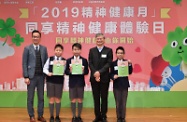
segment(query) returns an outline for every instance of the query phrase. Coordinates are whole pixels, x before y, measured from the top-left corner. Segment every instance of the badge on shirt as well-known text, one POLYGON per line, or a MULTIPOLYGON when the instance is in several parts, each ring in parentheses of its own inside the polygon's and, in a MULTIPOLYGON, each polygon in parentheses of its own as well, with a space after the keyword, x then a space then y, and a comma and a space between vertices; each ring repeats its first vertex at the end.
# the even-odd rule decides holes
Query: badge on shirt
POLYGON ((118 70, 118 66, 116 66, 115 65, 114 70, 118 70))
POLYGON ((105 54, 101 54, 101 58, 106 58, 108 56, 105 54))

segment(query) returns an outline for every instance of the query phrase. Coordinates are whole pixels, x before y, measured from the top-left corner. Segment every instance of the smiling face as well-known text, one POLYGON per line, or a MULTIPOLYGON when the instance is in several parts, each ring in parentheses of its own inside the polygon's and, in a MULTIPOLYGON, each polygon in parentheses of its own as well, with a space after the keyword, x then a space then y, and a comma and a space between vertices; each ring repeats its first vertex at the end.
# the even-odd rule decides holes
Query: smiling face
POLYGON ((40 43, 41 39, 41 37, 39 33, 38 32, 34 32, 32 35, 32 40, 33 44, 38 45, 40 43))
POLYGON ((164 47, 162 51, 162 55, 163 59, 169 62, 171 66, 176 66, 182 62, 180 61, 185 61, 183 62, 187 63, 187 29, 186 27, 184 31, 179 27, 178 27, 174 30, 176 31, 169 32, 167 38, 168 38, 168 42, 166 46, 164 47))
POLYGON ((185 45, 187 48, 187 37, 185 38, 181 41, 177 41, 175 40, 171 42, 171 48, 172 48, 176 49, 174 48, 178 49, 176 50, 179 55, 183 55, 181 54, 185 52, 184 51, 185 45))
POLYGON ((105 38, 103 34, 102 33, 98 33, 98 35, 97 33, 95 37, 96 41, 96 45, 99 47, 100 47, 104 46, 105 40, 105 38))

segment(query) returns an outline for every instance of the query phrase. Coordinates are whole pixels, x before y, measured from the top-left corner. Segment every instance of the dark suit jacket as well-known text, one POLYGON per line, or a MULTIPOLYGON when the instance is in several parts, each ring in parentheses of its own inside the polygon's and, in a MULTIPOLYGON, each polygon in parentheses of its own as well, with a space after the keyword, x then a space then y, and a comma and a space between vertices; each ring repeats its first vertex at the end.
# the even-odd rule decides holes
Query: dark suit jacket
MULTIPOLYGON (((112 80, 114 81, 113 84, 113 88, 123 89, 127 89, 129 86, 130 88, 128 76, 126 77, 118 77, 118 78, 114 80, 114 75, 118 74, 118 70, 116 68, 116 71, 114 67, 118 66, 117 65, 117 61, 119 60, 114 60, 116 61, 112 62, 110 75, 112 80)), ((133 69, 132 65, 133 64, 129 65, 129 74, 132 74, 133 69)), ((126 60, 124 59, 123 59, 124 61, 126 60)))
POLYGON ((88 62, 87 59, 84 58, 80 56, 80 59, 82 59, 82 65, 84 66, 84 70, 82 75, 72 75, 70 71, 70 67, 69 69, 71 63, 71 59, 75 58, 73 57, 72 57, 66 60, 66 65, 65 74, 68 75, 69 75, 69 87, 72 88, 76 86, 83 86, 84 88, 85 84, 85 80, 84 75, 87 75, 89 72, 88 66, 88 62))
POLYGON ((100 73, 100 81, 103 82, 108 82, 110 81, 109 74, 109 69, 113 59, 113 54, 112 49, 105 46, 104 46, 101 52, 98 51, 97 47, 91 48, 89 52, 89 66, 91 71, 90 80, 92 82, 96 82, 95 77, 93 76, 96 71, 99 71, 100 73))
MULTIPOLYGON (((23 75, 24 78, 33 78, 35 73, 36 59, 35 50, 33 44, 30 45, 24 48, 22 59, 22 63, 23 75)), ((48 58, 47 48, 41 45, 40 45, 39 49, 41 54, 42 67, 43 69, 44 65, 48 58)))

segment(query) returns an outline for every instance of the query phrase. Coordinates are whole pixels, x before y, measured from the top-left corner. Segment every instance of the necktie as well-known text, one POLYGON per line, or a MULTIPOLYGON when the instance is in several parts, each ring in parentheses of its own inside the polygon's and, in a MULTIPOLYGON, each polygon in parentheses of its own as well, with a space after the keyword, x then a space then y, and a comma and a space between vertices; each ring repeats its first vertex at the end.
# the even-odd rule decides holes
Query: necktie
POLYGON ((57 60, 59 60, 59 57, 57 57, 57 60))
POLYGON ((38 47, 37 45, 35 50, 38 52, 38 47))

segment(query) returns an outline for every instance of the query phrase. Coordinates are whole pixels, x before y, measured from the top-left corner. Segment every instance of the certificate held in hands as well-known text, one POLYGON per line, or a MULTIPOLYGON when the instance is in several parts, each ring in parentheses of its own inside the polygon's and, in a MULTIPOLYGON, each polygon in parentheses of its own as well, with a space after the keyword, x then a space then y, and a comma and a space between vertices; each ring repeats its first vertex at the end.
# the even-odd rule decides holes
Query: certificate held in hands
POLYGON ((72 74, 76 75, 83 74, 82 69, 82 59, 73 59, 71 60, 72 74))
POLYGON ((118 77, 124 77, 129 75, 128 61, 118 61, 118 77))
POLYGON ((55 60, 53 62, 53 75, 58 76, 62 76, 64 74, 64 70, 65 62, 64 60, 59 60, 61 61, 57 60, 59 61, 55 60))

